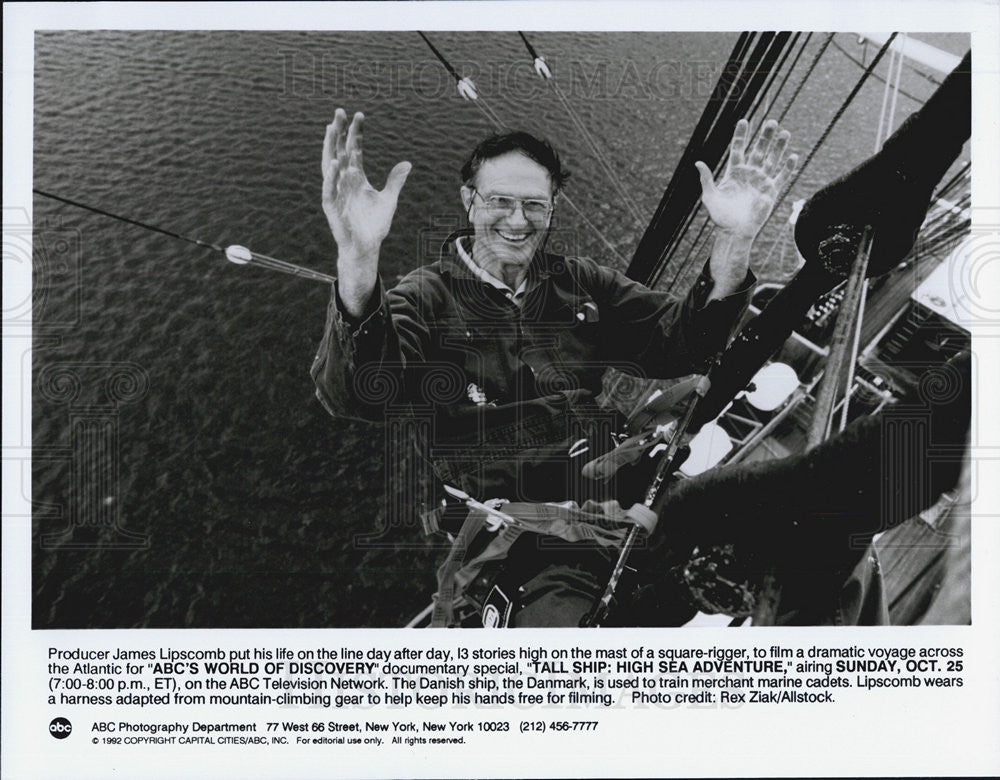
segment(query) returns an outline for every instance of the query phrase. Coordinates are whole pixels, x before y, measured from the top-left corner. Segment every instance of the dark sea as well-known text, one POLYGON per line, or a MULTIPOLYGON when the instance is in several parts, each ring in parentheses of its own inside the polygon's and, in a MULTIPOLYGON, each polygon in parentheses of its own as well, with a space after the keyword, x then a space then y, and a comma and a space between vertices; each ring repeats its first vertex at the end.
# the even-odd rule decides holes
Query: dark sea
MULTIPOLYGON (((32 392, 33 625, 38 628, 399 626, 429 602, 443 549, 426 541, 414 513, 388 511, 386 497, 406 491, 387 452, 385 427, 330 418, 316 400, 308 371, 323 329, 329 286, 227 261, 213 251, 35 196, 32 392)), ((337 106, 365 111, 365 166, 376 187, 399 159, 414 163, 381 258, 387 282, 434 258, 428 249, 462 223, 458 171, 472 146, 492 130, 483 113, 458 97, 451 79, 416 33, 142 32, 38 32, 35 42, 34 187, 208 242, 245 245, 260 253, 334 274, 336 251, 320 206, 320 155, 325 128, 337 106)), ((536 75, 516 33, 428 33, 452 64, 475 81, 488 105, 504 122, 550 138, 574 173, 568 192, 598 231, 568 211, 556 215, 559 248, 623 269, 658 202, 738 35, 732 34, 528 33, 553 70, 573 115, 536 75), (602 165, 578 128, 582 123, 597 141, 602 165)), ((792 198, 803 198, 872 153, 884 84, 869 80, 757 243, 763 258, 780 239, 792 198)), ((804 157, 832 117, 863 69, 831 45, 786 115, 794 146, 804 157)), ((896 124, 934 91, 930 74, 904 67, 896 124)), ((813 34, 788 84, 770 108, 772 117, 783 111, 823 40, 813 34)), ((965 52, 967 36, 919 36, 957 55, 965 52)), ((849 33, 834 42, 858 60, 875 54, 849 33)))

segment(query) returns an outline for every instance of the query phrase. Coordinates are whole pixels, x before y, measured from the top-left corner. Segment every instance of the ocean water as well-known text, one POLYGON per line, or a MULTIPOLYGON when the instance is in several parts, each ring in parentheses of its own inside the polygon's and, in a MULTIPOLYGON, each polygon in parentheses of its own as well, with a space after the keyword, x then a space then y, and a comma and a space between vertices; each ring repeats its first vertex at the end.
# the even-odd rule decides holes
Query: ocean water
MULTIPOLYGON (((328 289, 322 284, 228 263, 217 253, 35 196, 32 386, 33 625, 40 628, 115 627, 398 626, 428 602, 442 550, 425 541, 415 518, 386 510, 386 497, 396 491, 382 427, 330 418, 315 399, 308 371, 323 328, 328 289)), ((458 171, 472 145, 492 129, 481 113, 457 96, 451 79, 415 33, 207 32, 47 32, 36 35, 33 186, 209 242, 247 245, 256 251, 333 274, 335 251, 320 205, 320 154, 324 130, 337 106, 366 112, 365 165, 376 187, 400 158, 414 164, 381 257, 388 282, 431 258, 427 249, 461 222, 458 171)), ((573 116, 538 78, 516 33, 430 32, 430 37, 460 71, 472 76, 489 106, 505 123, 545 135, 559 148, 574 174, 569 193, 603 237, 569 212, 558 214, 553 238, 561 248, 623 269, 687 142, 737 35, 733 34, 529 33, 553 70, 574 112, 573 116), (586 125, 617 181, 611 182, 578 128, 586 125)), ((884 87, 874 79, 862 90, 790 196, 803 198, 871 153, 884 87)), ((815 142, 861 70, 831 46, 786 116, 794 147, 803 153, 815 142)), ((814 35, 772 113, 783 110, 823 37, 814 35)), ((907 67, 902 89, 924 100, 935 86, 926 75, 907 67)), ((787 202, 758 243, 766 255, 788 213, 787 202)), ((965 37, 921 36, 954 53, 964 52, 965 37)), ((870 56, 851 34, 835 38, 854 57, 870 56)), ((899 119, 918 105, 901 94, 899 119)))

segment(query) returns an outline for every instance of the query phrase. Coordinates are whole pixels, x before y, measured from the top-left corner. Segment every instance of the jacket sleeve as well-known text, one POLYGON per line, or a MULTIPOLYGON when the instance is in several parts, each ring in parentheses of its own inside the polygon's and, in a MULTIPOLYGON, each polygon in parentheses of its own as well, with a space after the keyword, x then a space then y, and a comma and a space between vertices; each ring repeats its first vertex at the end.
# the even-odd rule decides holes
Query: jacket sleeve
POLYGON ((602 318, 608 318, 615 351, 624 359, 636 361, 650 377, 667 378, 707 371, 715 357, 724 349, 733 331, 746 309, 756 279, 750 270, 738 289, 727 297, 709 302, 708 297, 714 285, 707 262, 695 284, 680 301, 669 293, 652 290, 616 271, 588 261, 584 272, 591 275, 592 290, 602 318))
POLYGON ((352 318, 345 310, 334 283, 329 302, 324 332, 311 368, 317 396, 326 410, 335 417, 350 417, 381 422, 388 407, 406 403, 406 366, 422 362, 428 339, 428 330, 424 316, 424 306, 416 294, 418 285, 403 283, 388 292, 379 280, 366 310, 359 319, 352 318))

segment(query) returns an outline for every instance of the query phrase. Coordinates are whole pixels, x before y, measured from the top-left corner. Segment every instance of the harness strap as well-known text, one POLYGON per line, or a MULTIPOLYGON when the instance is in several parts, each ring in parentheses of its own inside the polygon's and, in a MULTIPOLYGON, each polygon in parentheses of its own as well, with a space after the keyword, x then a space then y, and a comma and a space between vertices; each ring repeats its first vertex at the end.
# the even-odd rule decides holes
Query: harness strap
POLYGON ((447 558, 437 572, 438 590, 434 597, 435 602, 431 617, 430 627, 448 627, 453 623, 456 582, 455 576, 461 565, 471 540, 482 527, 487 515, 477 510, 470 510, 461 528, 452 545, 447 558))
POLYGON ((503 505, 503 511, 517 521, 517 525, 507 524, 482 551, 468 562, 464 562, 471 541, 478 532, 488 525, 490 518, 485 512, 474 508, 469 511, 446 559, 438 571, 438 587, 430 627, 446 627, 452 625, 455 605, 486 563, 504 559, 515 541, 526 531, 556 537, 571 542, 591 541, 603 547, 619 547, 631 525, 638 525, 648 534, 654 530, 658 517, 652 510, 639 503, 624 511, 616 501, 598 502, 588 501, 581 507, 572 501, 560 504, 510 503, 503 505))

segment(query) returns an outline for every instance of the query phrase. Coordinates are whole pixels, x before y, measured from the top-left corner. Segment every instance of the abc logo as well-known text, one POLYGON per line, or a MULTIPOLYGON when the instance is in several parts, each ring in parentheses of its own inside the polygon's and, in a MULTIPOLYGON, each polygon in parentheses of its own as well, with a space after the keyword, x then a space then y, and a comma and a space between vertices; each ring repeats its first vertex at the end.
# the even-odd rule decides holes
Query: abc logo
POLYGON ((59 739, 64 739, 70 735, 72 728, 70 721, 62 717, 56 717, 49 723, 49 732, 52 737, 59 739))

